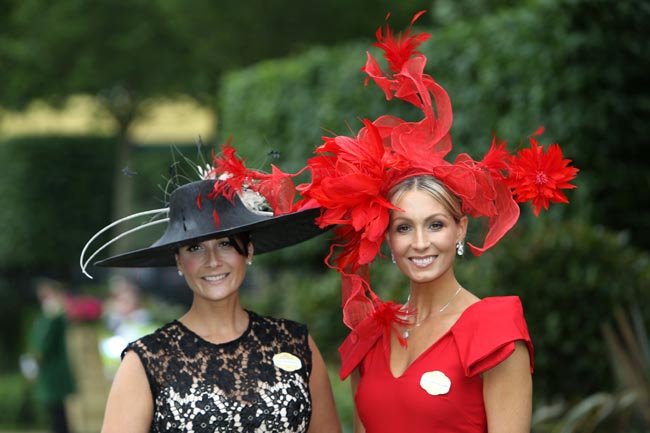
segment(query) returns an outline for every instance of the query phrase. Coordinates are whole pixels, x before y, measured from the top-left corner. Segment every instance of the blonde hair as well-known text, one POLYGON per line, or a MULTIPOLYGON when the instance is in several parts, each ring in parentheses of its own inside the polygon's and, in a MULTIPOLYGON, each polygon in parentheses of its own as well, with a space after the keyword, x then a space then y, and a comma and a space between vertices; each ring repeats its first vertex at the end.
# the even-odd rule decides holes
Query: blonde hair
POLYGON ((427 192, 447 210, 457 223, 464 215, 462 211, 462 205, 461 200, 446 187, 446 186, 433 176, 429 175, 418 175, 403 179, 391 188, 387 196, 388 200, 392 203, 397 202, 404 193, 408 191, 419 190, 427 192))

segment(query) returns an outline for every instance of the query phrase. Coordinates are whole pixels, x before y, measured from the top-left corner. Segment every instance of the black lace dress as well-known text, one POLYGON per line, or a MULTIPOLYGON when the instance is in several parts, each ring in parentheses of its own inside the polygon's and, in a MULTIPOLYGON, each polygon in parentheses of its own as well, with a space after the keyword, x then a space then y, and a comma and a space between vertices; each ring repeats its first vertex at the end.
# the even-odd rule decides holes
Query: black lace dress
POLYGON ((213 344, 201 338, 176 320, 128 345, 123 354, 130 350, 138 354, 146 372, 154 399, 154 414, 150 432, 283 432, 307 432, 311 414, 311 402, 309 390, 309 379, 311 372, 311 357, 306 326, 291 321, 260 316, 250 311, 248 329, 236 340, 221 344, 213 344))

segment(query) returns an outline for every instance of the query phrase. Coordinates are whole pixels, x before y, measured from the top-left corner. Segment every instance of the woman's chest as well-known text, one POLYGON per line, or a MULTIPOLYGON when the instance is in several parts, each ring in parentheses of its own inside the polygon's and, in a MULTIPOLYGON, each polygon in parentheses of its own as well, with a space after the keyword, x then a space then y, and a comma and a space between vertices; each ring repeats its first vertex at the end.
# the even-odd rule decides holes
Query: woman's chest
MULTIPOLYGON (((392 416, 402 420, 407 419, 412 429, 421 429, 425 426, 449 426, 450 430, 438 431, 454 431, 451 423, 464 428, 485 425, 485 413, 482 394, 482 380, 479 376, 473 377, 466 376, 452 337, 447 335, 438 341, 409 364, 400 375, 394 375, 389 363, 390 355, 379 342, 368 354, 362 365, 362 374, 355 398, 360 416, 368 432, 381 431, 382 425, 390 425, 392 416)), ((429 431, 425 429, 416 431, 429 431)))

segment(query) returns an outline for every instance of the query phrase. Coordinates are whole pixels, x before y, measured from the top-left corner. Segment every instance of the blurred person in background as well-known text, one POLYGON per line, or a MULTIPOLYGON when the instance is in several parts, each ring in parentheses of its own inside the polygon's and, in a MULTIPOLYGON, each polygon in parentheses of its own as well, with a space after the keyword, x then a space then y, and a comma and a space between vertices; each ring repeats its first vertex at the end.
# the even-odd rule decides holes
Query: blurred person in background
POLYGON ((147 326, 151 321, 151 317, 149 311, 142 305, 141 290, 139 286, 129 278, 121 275, 117 275, 109 278, 109 296, 104 305, 105 310, 104 313, 107 327, 116 334, 127 337, 130 333, 129 328, 143 326, 147 326))
POLYGON ((37 296, 40 306, 40 311, 34 322, 29 335, 28 349, 36 364, 35 375, 35 398, 46 407, 49 425, 54 433, 69 433, 65 402, 67 397, 74 392, 74 379, 69 359, 66 338, 67 321, 65 308, 66 302, 66 293, 62 283, 48 278, 38 278, 35 283, 37 296))
POLYGON ((100 343, 100 350, 106 374, 109 379, 113 378, 119 366, 122 351, 126 348, 127 344, 155 330, 157 326, 152 320, 151 315, 142 302, 141 288, 131 278, 121 275, 114 275, 109 280, 109 295, 104 304, 104 318, 106 329, 100 343))

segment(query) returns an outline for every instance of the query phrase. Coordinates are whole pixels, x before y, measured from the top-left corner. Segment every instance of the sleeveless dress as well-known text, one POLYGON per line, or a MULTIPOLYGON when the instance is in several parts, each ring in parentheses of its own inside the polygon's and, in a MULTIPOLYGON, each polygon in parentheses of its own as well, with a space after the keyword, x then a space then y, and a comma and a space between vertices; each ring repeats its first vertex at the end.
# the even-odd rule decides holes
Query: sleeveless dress
POLYGON ((486 298, 468 307, 449 331, 426 350, 397 378, 391 373, 389 361, 390 351, 383 346, 390 343, 380 338, 367 354, 359 366, 361 376, 355 399, 358 414, 368 433, 423 433, 427 432, 446 433, 487 433, 487 424, 483 398, 482 378, 480 374, 500 363, 514 351, 515 340, 523 340, 527 345, 532 363, 533 350, 519 298, 514 296, 486 298))
POLYGON ((128 345, 122 355, 131 350, 138 355, 144 367, 154 400, 154 413, 150 432, 306 432, 311 418, 311 401, 309 387, 309 379, 311 372, 311 354, 306 327, 293 321, 263 317, 249 311, 249 327, 238 339, 221 344, 213 344, 201 338, 178 321, 173 321, 154 332, 128 345))

